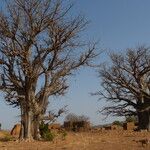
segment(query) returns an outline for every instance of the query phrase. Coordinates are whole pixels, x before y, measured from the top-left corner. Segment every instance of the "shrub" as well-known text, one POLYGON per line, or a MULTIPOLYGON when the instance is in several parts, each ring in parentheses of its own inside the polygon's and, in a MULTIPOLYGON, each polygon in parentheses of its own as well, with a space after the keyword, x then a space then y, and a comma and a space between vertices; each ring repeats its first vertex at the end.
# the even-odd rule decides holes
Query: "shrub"
POLYGON ((65 140, 67 135, 67 132, 65 131, 63 131, 61 132, 62 136, 62 140, 65 140))
POLYGON ((66 116, 65 121, 69 122, 67 121, 74 122, 84 121, 88 122, 89 121, 89 117, 88 117, 84 115, 79 116, 73 113, 70 113, 66 116))
POLYGON ((113 124, 114 125, 122 126, 123 125, 122 122, 118 121, 114 121, 113 124))
POLYGON ((49 132, 45 132, 42 137, 45 141, 53 141, 55 137, 55 134, 50 131, 49 132))
POLYGON ((55 136, 55 134, 50 131, 48 127, 48 124, 45 124, 43 121, 40 125, 40 129, 39 127, 40 130, 41 138, 46 141, 53 141, 53 140, 55 136))
POLYGON ((14 138, 13 137, 9 135, 5 135, 4 137, 0 138, 1 143, 2 142, 6 142, 14 140, 14 138))
POLYGON ((133 116, 127 116, 126 118, 126 122, 137 122, 137 117, 133 116))

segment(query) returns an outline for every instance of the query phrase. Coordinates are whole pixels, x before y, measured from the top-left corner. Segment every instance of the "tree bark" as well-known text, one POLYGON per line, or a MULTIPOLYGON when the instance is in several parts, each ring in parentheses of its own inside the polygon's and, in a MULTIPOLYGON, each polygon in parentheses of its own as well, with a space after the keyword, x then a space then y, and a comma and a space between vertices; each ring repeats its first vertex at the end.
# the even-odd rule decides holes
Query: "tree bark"
POLYGON ((24 128, 24 139, 29 141, 33 140, 32 133, 32 112, 31 111, 27 111, 23 113, 25 113, 24 128))
POLYGON ((33 117, 32 113, 34 113, 30 111, 28 112, 23 111, 23 107, 21 110, 21 129, 20 133, 19 140, 24 140, 31 141, 33 139, 38 140, 42 139, 41 138, 39 130, 40 122, 40 118, 39 116, 33 117))
POLYGON ((36 140, 40 140, 41 138, 39 127, 40 127, 40 119, 36 117, 35 119, 34 117, 33 124, 33 138, 36 140))
POLYGON ((147 129, 149 132, 150 130, 150 112, 149 111, 145 111, 143 112, 138 112, 138 120, 139 126, 138 126, 140 130, 147 129))
POLYGON ((146 130, 150 131, 150 108, 149 110, 150 103, 149 99, 147 99, 145 98, 143 102, 139 102, 138 105, 137 116, 138 114, 138 121, 139 125, 138 126, 139 130, 144 129, 148 129, 146 130))
POLYGON ((25 136, 24 132, 25 133, 24 127, 25 129, 24 125, 25 119, 24 121, 25 118, 23 108, 22 104, 20 108, 21 110, 21 128, 19 138, 21 140, 25 139, 24 138, 24 134, 25 136))
POLYGON ((145 129, 149 131, 150 131, 150 107, 149 109, 150 105, 150 99, 149 99, 145 97, 144 96, 143 101, 138 101, 137 116, 138 114, 138 129, 141 130, 145 130, 145 129))

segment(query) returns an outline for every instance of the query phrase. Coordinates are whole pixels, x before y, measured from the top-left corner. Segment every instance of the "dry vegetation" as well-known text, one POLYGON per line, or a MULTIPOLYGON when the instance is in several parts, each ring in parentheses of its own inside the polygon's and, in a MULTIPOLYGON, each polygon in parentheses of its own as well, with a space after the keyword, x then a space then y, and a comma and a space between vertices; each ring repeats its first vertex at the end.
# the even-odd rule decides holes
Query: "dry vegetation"
MULTIPOLYGON (((150 148, 150 133, 145 131, 140 132, 126 131, 121 130, 119 131, 115 130, 105 131, 101 131, 95 130, 95 131, 75 133, 73 132, 68 132, 64 140, 61 135, 57 135, 54 140, 53 142, 49 142, 35 141, 27 143, 27 142, 10 141, 4 142, 0 141, 0 150, 84 150, 122 150, 149 150, 150 148)), ((6 133, 0 132, 0 137, 6 137, 6 133)))

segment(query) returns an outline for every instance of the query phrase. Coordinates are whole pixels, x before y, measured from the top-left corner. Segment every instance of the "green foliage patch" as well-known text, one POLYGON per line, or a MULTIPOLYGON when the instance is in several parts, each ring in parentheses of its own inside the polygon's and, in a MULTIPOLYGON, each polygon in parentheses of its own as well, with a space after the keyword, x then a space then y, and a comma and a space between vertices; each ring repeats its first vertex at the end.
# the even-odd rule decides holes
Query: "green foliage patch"
POLYGON ((48 124, 45 124, 43 121, 40 125, 40 129, 39 127, 40 130, 41 138, 46 141, 53 141, 55 137, 55 134, 50 131, 48 127, 48 124))

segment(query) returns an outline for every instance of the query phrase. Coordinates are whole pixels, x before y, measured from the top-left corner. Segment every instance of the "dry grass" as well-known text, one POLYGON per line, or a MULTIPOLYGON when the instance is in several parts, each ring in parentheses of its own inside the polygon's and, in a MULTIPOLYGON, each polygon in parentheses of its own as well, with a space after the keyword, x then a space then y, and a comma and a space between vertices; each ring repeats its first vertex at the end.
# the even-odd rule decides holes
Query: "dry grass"
POLYGON ((0 131, 0 142, 7 142, 15 140, 14 139, 14 137, 12 137, 8 131, 0 131))
MULTIPOLYGON (((64 141, 61 136, 57 136, 53 142, 36 142, 38 141, 28 143, 24 142, 16 142, 12 141, 8 142, 0 142, 0 150, 148 150, 150 149, 150 145, 149 141, 150 137, 150 133, 146 132, 142 132, 122 131, 98 131, 94 133, 90 132, 76 133, 68 133, 64 141)), ((0 135, 2 135, 1 132, 0 135)))

